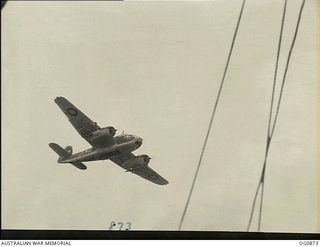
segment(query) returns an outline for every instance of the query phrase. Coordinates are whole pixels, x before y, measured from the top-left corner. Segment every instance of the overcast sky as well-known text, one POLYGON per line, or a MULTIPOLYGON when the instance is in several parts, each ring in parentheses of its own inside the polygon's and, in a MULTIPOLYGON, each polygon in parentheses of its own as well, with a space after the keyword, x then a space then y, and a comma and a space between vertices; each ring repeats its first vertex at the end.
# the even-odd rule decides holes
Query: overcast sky
MULTIPOLYGON (((220 1, 176 2, 9 2, 2 11, 2 187, 2 227, 6 229, 107 229, 112 221, 132 222, 132 229, 177 230, 194 175, 231 42, 241 4, 240 0, 220 1), (149 165, 170 182, 167 186, 159 186, 124 171, 110 161, 87 162, 88 169, 82 172, 71 165, 57 164, 57 155, 48 147, 48 143, 55 142, 63 146, 71 145, 76 152, 89 147, 88 143, 80 137, 54 102, 55 96, 64 96, 102 127, 112 126, 143 138, 144 144, 135 154, 147 154, 153 158, 149 165)), ((247 0, 229 69, 199 174, 182 229, 187 230, 246 230, 253 198, 263 163, 274 67, 283 3, 279 0, 247 0)), ((300 28, 289 69, 277 126, 271 146, 267 169, 262 224, 262 231, 319 232, 319 205, 316 200, 317 178, 319 174, 316 135, 316 93, 320 83, 316 81, 316 30, 316 14, 319 18, 319 1, 308 0, 305 5, 300 28)), ((282 76, 301 1, 289 0, 279 70, 282 76)), ((252 229, 256 229, 257 218, 255 214, 252 229)))

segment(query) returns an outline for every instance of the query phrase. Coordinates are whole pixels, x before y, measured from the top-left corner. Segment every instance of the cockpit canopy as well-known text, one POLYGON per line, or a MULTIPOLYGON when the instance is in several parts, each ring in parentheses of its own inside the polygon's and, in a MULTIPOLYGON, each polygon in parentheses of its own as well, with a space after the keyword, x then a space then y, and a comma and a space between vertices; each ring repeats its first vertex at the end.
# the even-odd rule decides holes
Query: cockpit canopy
POLYGON ((133 135, 127 134, 125 134, 124 133, 123 138, 127 140, 131 140, 135 138, 135 136, 133 135))
POLYGON ((132 140, 138 137, 136 137, 136 136, 128 134, 121 134, 123 135, 116 136, 117 142, 120 143, 127 142, 132 140))

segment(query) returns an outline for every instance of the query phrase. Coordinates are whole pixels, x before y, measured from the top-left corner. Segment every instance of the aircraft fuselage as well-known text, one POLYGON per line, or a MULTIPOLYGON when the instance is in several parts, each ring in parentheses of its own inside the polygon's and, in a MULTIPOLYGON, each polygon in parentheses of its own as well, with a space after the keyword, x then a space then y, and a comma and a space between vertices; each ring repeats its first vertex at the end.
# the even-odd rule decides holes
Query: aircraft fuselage
POLYGON ((142 144, 143 140, 139 137, 131 135, 120 135, 114 137, 116 142, 113 146, 109 147, 105 147, 91 148, 71 155, 67 157, 63 157, 58 160, 59 163, 65 163, 78 162, 76 161, 82 162, 100 160, 105 160, 118 155, 125 153, 129 153, 139 148, 142 144))

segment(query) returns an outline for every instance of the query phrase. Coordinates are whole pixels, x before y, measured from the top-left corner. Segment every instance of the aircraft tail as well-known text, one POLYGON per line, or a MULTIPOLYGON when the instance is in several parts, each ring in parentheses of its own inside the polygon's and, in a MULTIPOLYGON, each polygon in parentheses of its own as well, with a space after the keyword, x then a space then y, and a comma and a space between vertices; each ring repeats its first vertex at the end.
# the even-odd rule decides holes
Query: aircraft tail
MULTIPOLYGON (((56 152, 59 156, 58 162, 59 162, 61 158, 66 158, 72 155, 72 148, 71 146, 67 146, 64 150, 62 147, 55 143, 51 143, 50 142, 49 147, 56 152)), ((76 162, 69 162, 73 165, 79 169, 84 170, 88 168, 82 163, 78 161, 76 162)))
MULTIPOLYGON (((51 143, 50 142, 49 147, 57 153, 60 157, 64 157, 64 158, 69 156, 73 153, 69 151, 70 149, 69 145, 66 149, 63 149, 62 147, 55 143, 51 143)), ((72 152, 72 147, 71 150, 72 152)))

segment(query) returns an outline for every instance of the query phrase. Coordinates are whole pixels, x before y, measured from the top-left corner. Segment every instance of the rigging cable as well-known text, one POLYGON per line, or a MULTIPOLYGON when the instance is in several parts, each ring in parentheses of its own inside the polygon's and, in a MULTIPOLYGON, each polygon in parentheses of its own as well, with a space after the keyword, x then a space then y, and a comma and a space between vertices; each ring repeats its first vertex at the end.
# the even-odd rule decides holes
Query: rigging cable
MULTIPOLYGON (((270 108, 268 125, 267 146, 266 150, 265 159, 264 163, 265 163, 268 150, 269 146, 269 141, 271 125, 271 119, 273 106, 275 90, 277 74, 278 70, 278 66, 280 55, 281 45, 282 39, 283 29, 285 18, 286 12, 287 0, 285 0, 284 3, 284 5, 282 19, 280 32, 278 46, 276 61, 275 71, 273 80, 273 84, 271 100, 271 104, 270 108)), ((250 216, 249 222, 247 230, 249 230, 251 224, 255 206, 258 194, 261 184, 261 177, 255 193, 255 194, 253 203, 250 216)))
POLYGON ((293 39, 290 48, 286 63, 286 65, 283 77, 279 96, 276 108, 276 111, 273 123, 271 128, 272 109, 273 111, 275 89, 277 73, 278 69, 278 65, 282 36, 283 28, 285 17, 286 12, 287 0, 285 0, 281 28, 279 42, 278 47, 276 67, 275 72, 273 86, 272 94, 268 128, 266 149, 263 166, 260 179, 257 188, 254 198, 252 206, 251 211, 249 222, 247 229, 249 231, 252 221, 253 215, 258 193, 261 186, 261 192, 259 213, 258 226, 258 231, 260 231, 261 226, 262 212, 263 200, 263 196, 265 180, 265 172, 266 168, 269 149, 274 132, 278 116, 285 83, 290 60, 295 43, 299 27, 303 9, 304 8, 305 0, 302 1, 300 8, 297 22, 293 39))
POLYGON ((190 200, 194 187, 195 183, 202 161, 203 156, 210 133, 211 128, 215 114, 218 104, 222 90, 224 83, 224 82, 228 68, 232 53, 236 37, 241 19, 245 3, 246 0, 243 0, 241 8, 236 27, 232 41, 229 53, 225 67, 218 93, 213 109, 207 132, 205 139, 200 156, 198 163, 198 165, 196 171, 186 203, 184 209, 180 222, 179 227, 180 231, 186 214, 186 213, 190 200))

